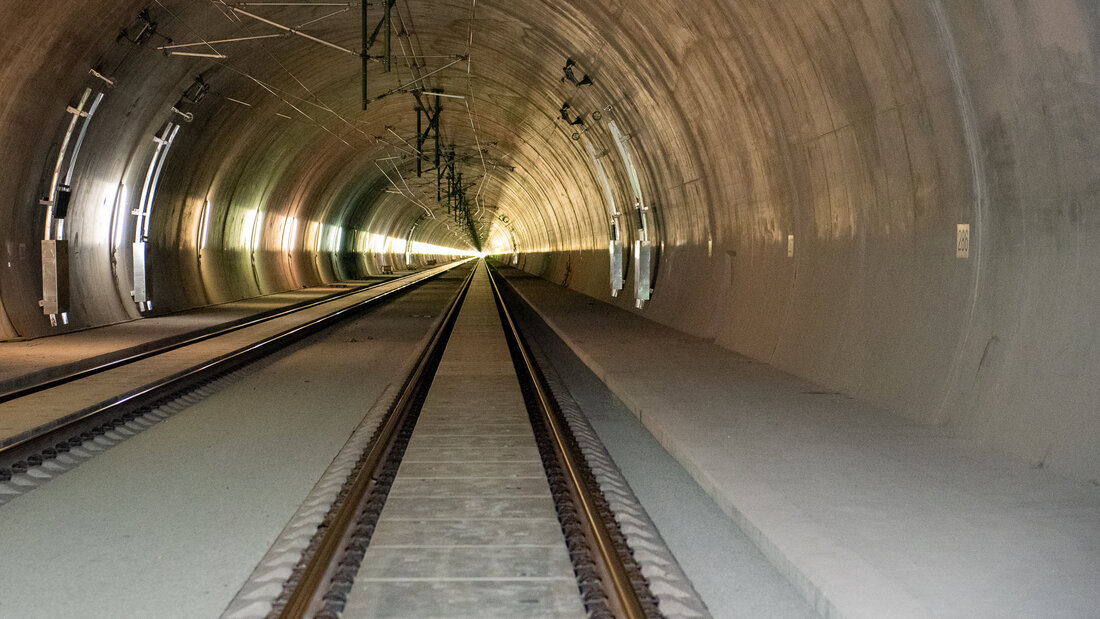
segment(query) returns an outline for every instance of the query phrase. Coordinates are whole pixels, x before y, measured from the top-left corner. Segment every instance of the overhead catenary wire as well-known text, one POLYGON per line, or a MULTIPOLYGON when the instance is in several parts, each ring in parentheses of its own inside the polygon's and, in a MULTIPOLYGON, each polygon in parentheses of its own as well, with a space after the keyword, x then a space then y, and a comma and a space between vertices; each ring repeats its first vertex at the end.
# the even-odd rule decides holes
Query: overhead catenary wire
MULTIPOLYGON (((353 131, 359 134, 369 143, 375 143, 374 138, 364 131, 356 124, 335 110, 307 86, 261 43, 249 42, 266 55, 279 66, 282 71, 307 93, 309 99, 298 96, 260 80, 247 71, 237 68, 226 62, 217 61, 214 63, 260 84, 267 90, 285 102, 283 95, 318 108, 330 114, 353 131)), ((212 41, 206 41, 196 28, 192 26, 164 5, 161 0, 153 0, 193 35, 203 40, 213 50, 212 41)), ((246 32, 250 31, 249 25, 242 21, 233 13, 221 13, 232 23, 239 23, 246 32)), ((349 146, 345 140, 318 121, 311 119, 313 123, 349 146)), ((216 8, 218 3, 222 0, 212 0, 216 8)), ((275 35, 285 38, 286 34, 275 35)))
MULTIPOLYGON (((374 161, 374 164, 383 175, 398 192, 398 193, 424 210, 428 216, 434 219, 436 218, 432 210, 415 199, 415 195, 408 195, 402 190, 388 173, 379 165, 378 161, 387 159, 386 158, 374 161)), ((396 172, 396 166, 394 166, 395 170, 396 172)))
MULTIPOLYGON (((278 99, 292 108, 315 125, 350 147, 349 143, 312 117, 288 101, 286 97, 279 94, 278 89, 253 76, 250 72, 237 68, 228 63, 215 59, 215 64, 240 75, 256 83, 278 99)), ((213 46, 212 41, 208 41, 198 30, 169 8, 160 0, 153 1, 163 9, 193 35, 201 40, 200 44, 205 45, 214 52, 220 54, 221 52, 213 46)), ((369 138, 367 134, 348 121, 328 106, 302 83, 259 43, 261 48, 279 64, 283 70, 314 98, 318 101, 318 106, 339 118, 346 124, 369 138)), ((236 23, 240 22, 226 15, 227 19, 236 23)))
MULTIPOLYGON (((329 134, 348 147, 352 146, 344 137, 336 133, 316 116, 306 111, 305 106, 316 108, 332 116, 360 138, 371 144, 382 142, 399 151, 405 152, 405 148, 365 132, 361 122, 351 120, 337 111, 309 87, 276 56, 265 43, 267 39, 286 38, 299 32, 289 32, 292 28, 278 24, 271 24, 287 32, 279 34, 259 34, 252 30, 252 22, 241 18, 242 14, 264 23, 273 21, 236 8, 247 4, 228 5, 222 0, 210 0, 216 10, 251 37, 238 37, 271 59, 306 95, 300 96, 255 75, 249 70, 235 66, 239 62, 223 57, 214 59, 214 64, 244 77, 286 105, 305 120, 329 134)), ((468 73, 471 66, 467 55, 445 54, 418 54, 416 42, 408 27, 410 16, 407 3, 395 3, 397 20, 391 20, 391 29, 400 30, 402 35, 398 39, 405 65, 413 76, 407 81, 399 80, 399 86, 376 98, 381 98, 416 86, 463 60, 467 60, 468 73), (431 58, 448 58, 452 60, 443 66, 423 74, 423 60, 431 58), (409 46, 405 46, 405 38, 409 38, 409 46)), ((185 28, 202 41, 188 46, 205 46, 217 55, 225 56, 214 44, 232 42, 224 39, 207 39, 160 0, 153 0, 185 28)), ((332 3, 341 10, 331 12, 301 24, 298 28, 346 12, 347 6, 343 3, 332 3)), ((475 135, 483 168, 482 187, 488 170, 480 144, 480 136, 475 135)), ((434 212, 412 196, 418 206, 435 217, 434 212)), ((225 97, 235 103, 249 107, 253 105, 242 100, 225 97)), ((475 199, 479 214, 483 210, 479 198, 481 186, 475 199)), ((471 49, 472 29, 468 32, 466 49, 471 49)), ((412 190, 401 174, 402 183, 412 195, 412 190)), ((274 3, 246 3, 258 6, 274 6, 274 3)), ((472 131, 477 132, 477 119, 473 118, 472 131)), ((412 149, 410 143, 398 135, 399 139, 412 149)), ((365 50, 358 55, 370 59, 365 50)), ((447 134, 446 129, 440 126, 440 133, 447 134)), ((421 92, 412 92, 419 99, 421 92)), ((340 46, 328 45, 346 51, 340 46)), ((476 5, 476 0, 471 6, 471 11, 476 5)), ((464 95, 450 95, 457 98, 464 95)), ((449 93, 438 93, 443 96, 449 93)))

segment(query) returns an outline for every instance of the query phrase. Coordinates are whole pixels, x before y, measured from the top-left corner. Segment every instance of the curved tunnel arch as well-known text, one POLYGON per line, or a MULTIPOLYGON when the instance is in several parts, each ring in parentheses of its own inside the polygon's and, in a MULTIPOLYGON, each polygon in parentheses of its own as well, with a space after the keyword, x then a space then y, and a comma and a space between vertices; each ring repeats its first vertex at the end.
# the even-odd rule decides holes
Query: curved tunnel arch
MULTIPOLYGON (((464 180, 477 183, 478 230, 493 251, 519 251, 519 266, 572 288, 927 424, 940 424, 1079 479, 1100 478, 1100 423, 1091 409, 1100 398, 1092 377, 1100 361, 1095 313, 1100 287, 1091 275, 1100 261, 1096 237, 1100 31, 1098 10, 1073 0, 1001 2, 710 2, 691 6, 669 1, 476 3, 422 3, 399 0, 393 73, 371 61, 368 84, 372 98, 413 80, 402 51, 434 56, 464 55, 469 29, 474 34, 469 75, 464 60, 421 83, 467 100, 443 98, 443 134, 462 153, 464 180), (636 311, 630 281, 617 299, 608 288, 609 207, 584 141, 603 155, 628 250, 639 224, 629 179, 606 123, 614 119, 627 135, 660 252, 652 301, 636 311), (586 120, 584 137, 574 141, 558 110, 567 100, 586 120), (562 82, 566 56, 595 82, 579 88, 562 82), (971 257, 955 256, 959 224, 971 226, 971 257), (493 164, 485 180, 478 147, 493 164)), ((433 207, 431 218, 374 164, 387 156, 407 182, 416 174, 409 151, 417 122, 410 94, 394 93, 359 109, 359 61, 351 55, 292 36, 214 46, 229 59, 166 56, 158 45, 275 32, 216 3, 156 0, 147 6, 158 33, 140 45, 132 43, 145 2, 108 0, 45 7, 9 2, 2 7, 0 130, 7 170, 0 177, 4 261, 0 272, 1 336, 33 337, 141 316, 129 295, 134 208, 164 123, 181 126, 167 156, 152 209, 148 266, 158 313, 360 276, 405 256, 360 251, 370 234, 468 251, 473 245, 435 202, 433 171, 412 184, 417 200, 433 207), (71 271, 69 325, 53 327, 40 308, 43 198, 75 102, 87 88, 104 93, 74 167, 72 206, 65 225, 71 271), (198 74, 211 86, 199 103, 180 99, 198 74)), ((354 9, 305 28, 320 37, 356 49, 361 35, 354 9)), ((307 21, 300 8, 267 9, 262 14, 283 24, 307 21)), ((453 60, 425 57, 423 75, 453 60)))

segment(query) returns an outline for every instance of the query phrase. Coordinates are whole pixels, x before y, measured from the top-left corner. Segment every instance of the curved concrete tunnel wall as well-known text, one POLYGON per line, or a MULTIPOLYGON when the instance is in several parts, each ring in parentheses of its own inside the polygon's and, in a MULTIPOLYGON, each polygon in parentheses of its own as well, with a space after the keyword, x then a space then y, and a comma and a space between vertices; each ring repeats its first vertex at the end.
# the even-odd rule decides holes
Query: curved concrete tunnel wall
MULTIPOLYGON (((433 74, 424 84, 467 99, 443 98, 442 133, 455 145, 476 188, 479 230, 493 251, 520 251, 519 267, 923 423, 939 425, 1077 479, 1100 480, 1100 369, 1098 200, 1100 11, 1092 2, 1064 0, 704 2, 476 2, 401 2, 396 5, 395 73, 369 66, 372 98, 414 79, 408 63, 422 63, 421 76, 452 61, 405 57, 463 55, 471 32, 470 60, 433 74), (624 291, 611 298, 607 252, 611 221, 590 144, 607 172, 628 252, 640 226, 629 175, 613 141, 609 120, 627 135, 657 252, 652 302, 635 310, 629 263, 624 291), (581 88, 561 81, 566 56, 595 82, 581 88), (970 225, 970 257, 956 258, 957 225, 970 225), (586 120, 582 131, 559 120, 563 101, 586 120)), ((52 330, 38 307, 43 209, 38 205, 73 106, 87 86, 106 93, 77 160, 69 221, 73 326, 101 324, 139 316, 126 288, 130 265, 126 249, 111 251, 112 197, 119 183, 140 188, 155 146, 152 138, 169 120, 181 126, 156 193, 150 231, 150 268, 159 312, 373 273, 382 261, 346 238, 336 254, 304 247, 307 221, 389 236, 466 249, 462 233, 446 216, 423 217, 422 199, 434 201, 434 175, 416 182, 410 143, 416 127, 410 95, 395 93, 359 110, 359 61, 295 36, 226 46, 229 60, 171 57, 155 50, 159 38, 138 47, 115 39, 146 3, 102 0, 78 5, 11 2, 1 6, 0 137, 7 165, 0 181, 5 266, 0 277, 4 336, 46 334, 52 330), (183 106, 192 123, 170 111, 199 72, 212 87, 204 101, 183 106), (242 248, 242 226, 251 210, 264 213, 254 252, 242 248), (206 199, 213 205, 206 248, 198 240, 206 199), (289 249, 283 223, 292 218, 302 225, 289 249), (91 67, 116 81, 113 87, 87 72, 91 67)), ((273 32, 248 19, 228 20, 215 3, 159 0, 148 6, 160 32, 180 43, 273 32)), ((353 11, 317 23, 310 33, 358 49, 359 16, 353 11)), ((307 21, 292 8, 264 13, 283 23, 307 21)))

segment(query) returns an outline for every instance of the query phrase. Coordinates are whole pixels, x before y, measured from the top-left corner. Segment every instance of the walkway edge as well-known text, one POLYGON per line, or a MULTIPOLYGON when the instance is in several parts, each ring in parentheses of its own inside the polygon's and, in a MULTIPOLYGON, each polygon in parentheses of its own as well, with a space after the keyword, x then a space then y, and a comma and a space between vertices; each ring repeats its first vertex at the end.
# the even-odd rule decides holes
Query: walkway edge
POLYGON ((577 356, 627 407, 656 439, 688 472, 759 548, 762 552, 825 619, 878 619, 887 616, 897 619, 916 619, 930 616, 931 612, 914 597, 853 552, 837 544, 817 525, 766 483, 753 478, 752 471, 737 471, 737 479, 730 479, 730 471, 716 471, 706 467, 703 459, 676 440, 664 426, 661 418, 644 399, 625 389, 610 369, 603 366, 522 291, 509 283, 514 292, 528 304, 577 356), (724 485, 717 483, 718 476, 725 476, 724 485))

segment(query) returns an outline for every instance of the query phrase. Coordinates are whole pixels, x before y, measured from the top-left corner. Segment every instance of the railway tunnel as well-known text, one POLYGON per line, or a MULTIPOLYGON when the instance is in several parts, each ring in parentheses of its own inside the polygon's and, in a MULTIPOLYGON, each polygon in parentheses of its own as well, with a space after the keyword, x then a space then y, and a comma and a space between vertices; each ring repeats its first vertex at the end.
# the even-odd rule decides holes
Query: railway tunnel
POLYGON ((664 614, 677 616, 826 617, 1093 617, 1100 614, 1100 357, 1098 212, 1100 7, 1083 0, 632 1, 374 0, 370 2, 174 0, 49 3, 10 0, 0 5, 0 203, 3 262, 0 266, 0 448, 24 449, 0 464, 0 616, 249 616, 240 596, 366 414, 382 405, 468 274, 478 295, 489 295, 483 256, 529 343, 591 425, 694 591, 677 607, 643 565, 664 614), (74 374, 280 313, 413 282, 402 294, 319 334, 318 348, 296 343, 255 369, 210 382, 204 395, 95 457, 60 465, 21 444, 117 396, 83 386, 74 374), (62 403, 28 403, 52 389, 69 388, 62 403))

